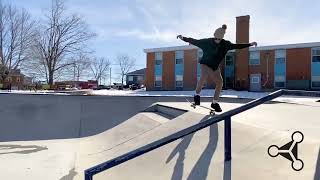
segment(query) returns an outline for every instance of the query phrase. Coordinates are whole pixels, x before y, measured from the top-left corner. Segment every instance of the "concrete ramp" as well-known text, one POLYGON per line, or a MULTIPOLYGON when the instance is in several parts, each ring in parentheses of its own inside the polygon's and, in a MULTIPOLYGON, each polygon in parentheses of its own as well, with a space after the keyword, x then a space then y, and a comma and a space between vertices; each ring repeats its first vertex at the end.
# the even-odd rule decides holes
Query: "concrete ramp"
POLYGON ((78 179, 82 179, 83 170, 79 171, 76 167, 81 167, 86 168, 93 164, 77 164, 87 160, 97 162, 97 160, 93 158, 95 154, 99 154, 131 141, 131 140, 172 120, 187 111, 168 107, 155 105, 156 102, 178 101, 173 98, 149 97, 151 98, 130 97, 74 96, 40 95, 34 95, 2 94, 0 97, 0 115, 1 119, 0 134, 0 157, 2 161, 0 165, 0 179, 34 179, 46 179, 51 180, 61 179, 65 180, 78 179), (78 159, 83 156, 88 159, 78 159))
MULTIPOLYGON (((118 156, 196 124, 209 118, 208 113, 205 109, 192 109, 183 97, 116 97, 94 96, 21 95, 1 94, 0 99, 0 179, 25 180, 84 180, 84 170, 118 156)), ((299 147, 299 158, 303 160, 305 165, 302 171, 294 171, 291 167, 291 162, 283 157, 271 158, 267 152, 269 146, 274 144, 280 146, 289 142, 293 131, 285 131, 259 124, 251 125, 247 122, 259 122, 259 115, 272 117, 276 113, 280 115, 279 119, 285 120, 284 114, 277 112, 281 108, 297 110, 302 107, 304 113, 312 112, 313 117, 317 112, 317 107, 304 107, 288 104, 273 104, 263 105, 255 109, 253 118, 246 113, 236 117, 232 123, 232 152, 233 158, 230 163, 224 163, 224 126, 223 122, 216 124, 164 146, 123 164, 94 176, 94 180, 150 180, 230 180, 255 179, 266 180, 272 179, 279 180, 287 179, 298 180, 318 180, 320 176, 320 141, 315 132, 305 136, 305 140, 299 147)), ((221 103, 225 111, 238 107, 245 103, 237 99, 235 102, 225 102, 221 103)), ((312 124, 307 127, 318 127, 320 123, 310 117, 312 124)), ((269 119, 262 118, 261 123, 270 124, 269 119)), ((295 116, 301 115, 299 110, 295 116)), ((290 111, 292 117, 295 111, 290 111)), ((285 122, 292 122, 291 118, 285 122)), ((305 126, 304 132, 308 130, 305 126)))
MULTIPOLYGON (((296 171, 291 168, 291 162, 280 156, 276 158, 270 157, 267 152, 269 146, 273 144, 281 146, 291 141, 291 132, 280 132, 272 131, 234 122, 232 134, 232 152, 233 158, 231 162, 224 163, 224 127, 223 123, 219 123, 190 135, 183 138, 128 162, 94 176, 94 180, 102 180, 107 179, 118 180, 133 179, 131 180, 148 179, 161 180, 165 179, 172 180, 192 180, 196 179, 211 180, 238 180, 247 179, 252 180, 257 179, 266 180, 273 179, 280 180, 284 179, 305 180, 318 180, 314 177, 319 177, 319 159, 320 143, 319 139, 315 139, 307 138, 299 147, 299 158, 302 159, 305 165, 302 171, 296 171)), ((104 153, 102 157, 114 156, 124 154, 126 149, 132 148, 132 146, 139 147, 141 142, 150 140, 156 138, 157 134, 165 135, 164 125, 153 132, 147 133, 136 139, 137 143, 124 144, 109 151, 104 153)), ((173 121, 170 127, 174 126, 179 121, 173 121)))
POLYGON ((17 141, 51 140, 54 139, 68 139, 77 138, 95 135, 106 131, 124 122, 139 112, 144 110, 157 102, 161 102, 175 101, 175 98, 147 97, 114 97, 92 96, 81 96, 35 95, 0 94, 0 116, 1 120, 0 133, 0 142, 17 141))

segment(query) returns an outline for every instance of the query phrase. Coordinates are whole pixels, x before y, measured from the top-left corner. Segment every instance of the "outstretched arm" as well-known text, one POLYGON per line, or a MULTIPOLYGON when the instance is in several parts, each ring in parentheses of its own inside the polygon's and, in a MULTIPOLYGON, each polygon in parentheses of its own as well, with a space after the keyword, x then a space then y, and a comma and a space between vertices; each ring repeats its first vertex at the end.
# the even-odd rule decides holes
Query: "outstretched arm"
POLYGON ((257 46, 257 43, 256 42, 252 42, 252 43, 237 44, 235 44, 231 43, 230 46, 229 50, 230 48, 230 50, 237 49, 241 49, 246 48, 252 46, 257 46))
POLYGON ((183 37, 182 35, 178 35, 177 38, 178 39, 180 39, 191 44, 199 47, 200 45, 201 47, 200 43, 201 45, 201 40, 199 40, 191 38, 183 37))

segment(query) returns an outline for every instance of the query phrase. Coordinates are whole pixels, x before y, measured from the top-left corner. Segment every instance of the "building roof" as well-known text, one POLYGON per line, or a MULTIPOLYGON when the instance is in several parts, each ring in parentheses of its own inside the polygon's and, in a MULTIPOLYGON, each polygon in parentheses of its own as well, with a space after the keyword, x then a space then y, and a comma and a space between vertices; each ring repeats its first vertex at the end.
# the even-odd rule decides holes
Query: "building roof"
POLYGON ((126 75, 145 75, 145 72, 146 68, 142 68, 144 69, 140 69, 132 72, 130 72, 126 75))
MULTIPOLYGON (((10 72, 10 74, 8 75, 13 76, 24 76, 21 72, 21 70, 19 69, 11 69, 10 72)), ((8 70, 5 66, 0 64, 0 73, 2 73, 6 70, 8 70)))
MULTIPOLYGON (((309 43, 305 43, 291 44, 277 45, 265 46, 251 47, 250 46, 249 51, 255 51, 268 50, 285 49, 304 48, 316 47, 320 47, 320 42, 311 42, 309 43)), ((187 45, 185 46, 178 46, 166 47, 156 48, 144 49, 144 53, 159 52, 173 51, 186 50, 199 49, 198 47, 191 45, 187 45)), ((232 52, 231 50, 230 52, 232 52)))

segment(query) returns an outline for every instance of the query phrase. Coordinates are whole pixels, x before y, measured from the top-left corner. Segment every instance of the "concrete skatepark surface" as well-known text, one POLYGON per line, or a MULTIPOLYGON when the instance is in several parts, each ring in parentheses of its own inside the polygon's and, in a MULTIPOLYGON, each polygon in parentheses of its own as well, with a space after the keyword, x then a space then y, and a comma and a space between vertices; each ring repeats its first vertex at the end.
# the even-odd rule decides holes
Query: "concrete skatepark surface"
MULTIPOLYGON (((193 110, 183 97, 142 97, 80 96, 0 94, 0 156, 1 160, 0 169, 0 179, 13 179, 84 180, 83 171, 91 167, 195 124, 208 118, 208 110, 199 108, 193 110), (143 111, 156 103, 185 110, 177 115, 172 115, 168 109, 157 112, 143 111)), ((114 180, 139 179, 179 180, 208 179, 263 179, 294 179, 320 180, 320 103, 295 104, 271 102, 257 107, 233 117, 232 126, 232 161, 224 164, 224 123, 221 122, 178 140, 130 161, 111 169, 95 175, 93 179, 110 179, 114 180), (304 140, 299 146, 298 156, 304 161, 304 168, 300 171, 294 171, 291 167, 291 162, 282 157, 271 158, 267 152, 269 146, 274 144, 280 147, 290 141, 291 135, 296 130, 302 131, 305 136, 304 140)), ((251 101, 244 99, 233 99, 223 98, 221 104, 225 112, 251 101)), ((203 98, 204 105, 209 106, 210 98, 203 98)))

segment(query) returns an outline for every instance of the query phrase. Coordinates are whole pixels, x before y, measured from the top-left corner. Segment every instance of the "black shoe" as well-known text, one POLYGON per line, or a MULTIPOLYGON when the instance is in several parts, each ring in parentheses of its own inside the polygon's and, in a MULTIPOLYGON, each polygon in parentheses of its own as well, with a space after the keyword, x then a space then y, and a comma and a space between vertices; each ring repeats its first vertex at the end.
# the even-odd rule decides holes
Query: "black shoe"
POLYGON ((215 103, 212 103, 211 106, 216 112, 222 112, 222 110, 219 104, 217 103, 213 104, 215 103))
POLYGON ((196 105, 200 105, 200 96, 199 95, 195 95, 194 98, 194 104, 196 105))

